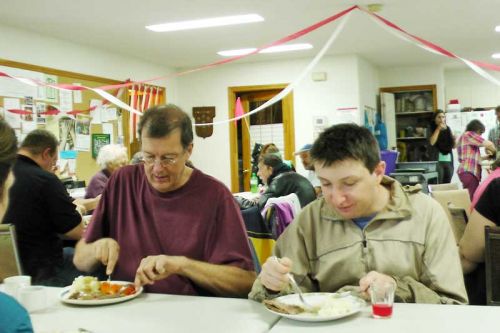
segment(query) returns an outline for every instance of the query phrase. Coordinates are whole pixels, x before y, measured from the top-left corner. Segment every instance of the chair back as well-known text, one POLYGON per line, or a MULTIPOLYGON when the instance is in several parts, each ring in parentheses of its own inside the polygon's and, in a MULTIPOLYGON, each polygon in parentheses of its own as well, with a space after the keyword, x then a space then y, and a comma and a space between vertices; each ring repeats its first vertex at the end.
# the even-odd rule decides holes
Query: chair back
POLYGON ((256 271, 259 271, 261 266, 272 254, 275 243, 271 230, 268 229, 261 214, 258 206, 253 206, 249 208, 241 211, 247 232, 247 234, 251 244, 252 255, 256 271))
POLYGON ((430 184, 428 185, 429 193, 432 193, 438 191, 454 190, 458 190, 459 188, 458 184, 456 183, 445 183, 443 184, 430 184))
POLYGON ((462 189, 458 190, 449 190, 435 191, 430 194, 437 201, 438 201, 443 208, 447 216, 456 240, 457 244, 460 240, 462 236, 465 229, 466 222, 469 217, 469 210, 471 203, 469 194, 466 189, 462 189), (455 214, 457 209, 462 209, 465 214, 465 218, 458 218, 461 216, 459 214, 455 214))
POLYGON ((495 227, 485 226, 485 261, 486 285, 487 305, 500 305, 500 227, 495 227))
POLYGON ((10 224, 0 224, 0 283, 7 277, 17 275, 22 275, 22 271, 18 253, 17 244, 15 234, 15 229, 14 225, 10 224))

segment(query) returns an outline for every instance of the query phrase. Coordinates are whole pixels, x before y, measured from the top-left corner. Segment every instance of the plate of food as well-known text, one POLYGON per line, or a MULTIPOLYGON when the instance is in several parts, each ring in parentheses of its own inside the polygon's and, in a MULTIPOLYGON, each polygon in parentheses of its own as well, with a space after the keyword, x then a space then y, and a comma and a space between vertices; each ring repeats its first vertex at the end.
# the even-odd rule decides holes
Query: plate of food
POLYGON ((141 294, 143 290, 143 288, 136 289, 133 283, 124 281, 98 281, 97 277, 87 276, 81 276, 76 278, 71 286, 63 288, 59 296, 60 300, 65 303, 76 305, 102 305, 123 302, 134 298, 141 294))
POLYGON ((366 304, 364 300, 349 293, 304 293, 303 295, 307 303, 313 307, 308 310, 304 307, 297 294, 292 294, 275 298, 271 300, 265 300, 264 304, 269 311, 276 314, 290 319, 302 321, 310 321, 314 322, 334 320, 352 315, 360 311, 366 304))

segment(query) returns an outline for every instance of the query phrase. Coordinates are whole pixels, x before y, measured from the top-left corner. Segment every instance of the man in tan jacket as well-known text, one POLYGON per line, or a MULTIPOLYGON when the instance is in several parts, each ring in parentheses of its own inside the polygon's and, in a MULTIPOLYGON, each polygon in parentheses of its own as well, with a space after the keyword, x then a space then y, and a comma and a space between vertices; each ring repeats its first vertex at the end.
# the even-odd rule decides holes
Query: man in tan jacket
POLYGON ((403 187, 396 181, 384 175, 385 162, 381 161, 376 140, 368 130, 353 124, 334 125, 323 132, 314 144, 311 152, 317 176, 320 180, 324 197, 308 205, 278 239, 274 254, 281 259, 270 258, 264 264, 249 296, 256 301, 292 293, 286 273, 292 273, 304 292, 334 292, 342 288, 354 289, 365 296, 374 280, 383 280, 396 285, 395 300, 401 302, 434 303, 468 303, 458 252, 449 223, 440 205, 431 198, 410 187, 403 187))

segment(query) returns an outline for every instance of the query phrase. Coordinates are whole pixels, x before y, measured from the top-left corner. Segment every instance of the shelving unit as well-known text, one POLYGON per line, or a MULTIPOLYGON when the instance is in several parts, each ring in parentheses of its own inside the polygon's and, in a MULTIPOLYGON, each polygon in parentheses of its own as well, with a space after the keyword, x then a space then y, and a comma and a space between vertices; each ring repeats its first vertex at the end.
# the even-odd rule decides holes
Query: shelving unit
POLYGON ((384 113, 393 114, 391 119, 386 121, 386 126, 391 126, 394 128, 387 130, 393 135, 392 144, 395 145, 400 153, 399 162, 429 161, 430 157, 429 155, 430 147, 428 142, 429 128, 433 114, 437 107, 436 85, 420 85, 416 86, 386 87, 380 89, 381 95, 384 95, 382 101, 383 107, 390 103, 393 110, 384 113), (391 102, 387 103, 387 98, 392 98, 391 102))

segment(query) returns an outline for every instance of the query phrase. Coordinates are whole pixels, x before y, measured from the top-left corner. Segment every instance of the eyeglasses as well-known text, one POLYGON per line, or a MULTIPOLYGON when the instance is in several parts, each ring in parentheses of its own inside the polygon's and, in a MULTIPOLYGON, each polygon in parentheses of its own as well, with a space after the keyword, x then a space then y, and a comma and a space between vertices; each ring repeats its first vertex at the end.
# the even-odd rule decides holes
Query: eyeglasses
POLYGON ((153 165, 157 163, 158 162, 162 167, 171 166, 177 163, 178 159, 178 157, 174 158, 170 157, 162 157, 159 159, 154 158, 156 157, 149 156, 145 156, 140 159, 147 165, 153 165))

